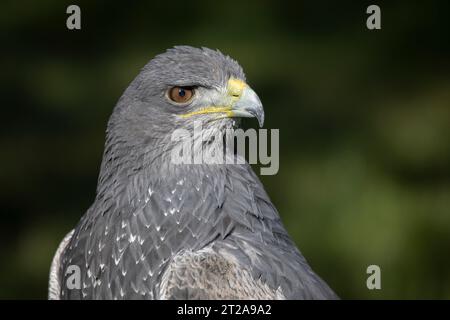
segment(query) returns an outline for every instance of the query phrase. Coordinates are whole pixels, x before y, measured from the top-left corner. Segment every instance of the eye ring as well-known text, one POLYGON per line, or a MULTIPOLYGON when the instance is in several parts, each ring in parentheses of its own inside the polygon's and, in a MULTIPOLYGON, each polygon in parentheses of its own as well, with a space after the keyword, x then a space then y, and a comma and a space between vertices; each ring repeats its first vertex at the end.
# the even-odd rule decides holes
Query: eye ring
POLYGON ((192 100, 193 97, 195 93, 195 89, 194 87, 186 86, 175 86, 173 87, 168 89, 167 93, 167 97, 173 102, 177 104, 185 104, 192 100))

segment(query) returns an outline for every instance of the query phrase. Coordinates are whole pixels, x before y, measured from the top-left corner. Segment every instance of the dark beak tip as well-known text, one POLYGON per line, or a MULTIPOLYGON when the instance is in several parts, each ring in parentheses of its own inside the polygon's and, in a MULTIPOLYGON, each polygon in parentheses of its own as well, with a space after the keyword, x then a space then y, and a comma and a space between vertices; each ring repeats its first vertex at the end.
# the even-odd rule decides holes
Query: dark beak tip
POLYGON ((262 128, 264 124, 264 120, 259 120, 258 118, 258 123, 260 128, 262 128))
POLYGON ((260 129, 261 128, 263 127, 265 118, 264 116, 264 112, 262 111, 260 112, 259 112, 254 116, 257 118, 260 129))

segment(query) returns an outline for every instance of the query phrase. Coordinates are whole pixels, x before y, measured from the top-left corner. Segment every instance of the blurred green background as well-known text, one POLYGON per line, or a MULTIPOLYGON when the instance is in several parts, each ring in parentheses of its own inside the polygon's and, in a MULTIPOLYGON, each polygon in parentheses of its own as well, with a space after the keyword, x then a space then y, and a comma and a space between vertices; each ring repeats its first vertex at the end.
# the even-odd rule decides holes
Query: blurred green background
POLYGON ((418 1, 376 2, 382 9, 382 31, 369 31, 366 27, 366 8, 372 2, 330 1, 277 2, 273 1, 124 1, 2 1, 0 13, 1 47, 0 185, 1 213, 0 246, 0 298, 46 298, 48 271, 52 256, 60 240, 74 226, 93 200, 103 148, 105 127, 113 106, 129 83, 149 59, 173 45, 184 44, 217 48, 238 60, 246 72, 249 82, 258 93, 266 109, 266 128, 280 128, 280 170, 277 175, 261 177, 289 231, 312 266, 342 298, 371 299, 450 298, 450 107, 449 22, 450 6, 448 1, 418 1), (82 14, 82 30, 73 32, 66 29, 66 9, 69 4, 79 4, 82 14), (366 288, 366 267, 372 264, 380 265, 382 273, 382 289, 371 291, 366 288))

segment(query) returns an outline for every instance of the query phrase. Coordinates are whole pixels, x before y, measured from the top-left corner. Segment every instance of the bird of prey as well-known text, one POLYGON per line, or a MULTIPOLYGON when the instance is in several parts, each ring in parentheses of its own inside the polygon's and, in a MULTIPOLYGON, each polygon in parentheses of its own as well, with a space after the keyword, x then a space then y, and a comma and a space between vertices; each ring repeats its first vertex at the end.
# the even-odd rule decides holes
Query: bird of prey
MULTIPOLYGON (((337 299, 336 294, 312 270, 286 231, 275 208, 249 164, 176 164, 171 161, 171 151, 181 142, 171 137, 175 129, 184 129, 192 133, 194 121, 201 121, 205 127, 216 132, 238 127, 242 117, 256 117, 262 126, 264 114, 260 99, 247 83, 241 66, 230 57, 212 49, 177 46, 153 58, 132 82, 119 100, 108 122, 104 152, 94 202, 74 229, 64 238, 54 256, 50 272, 49 299, 337 299)), ((201 146, 208 147, 208 141, 201 146)))

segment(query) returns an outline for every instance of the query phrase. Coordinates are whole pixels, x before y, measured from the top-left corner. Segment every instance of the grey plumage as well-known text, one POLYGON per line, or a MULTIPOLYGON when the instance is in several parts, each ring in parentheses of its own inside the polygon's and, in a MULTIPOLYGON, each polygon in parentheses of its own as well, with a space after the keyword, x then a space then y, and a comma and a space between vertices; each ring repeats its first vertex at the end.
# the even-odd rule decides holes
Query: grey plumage
MULTIPOLYGON (((225 299, 236 298, 287 299, 334 299, 338 296, 312 271, 284 228, 277 212, 256 175, 248 164, 218 165, 199 164, 187 165, 173 165, 170 160, 171 151, 177 143, 171 140, 173 130, 181 127, 191 131, 194 118, 184 118, 179 115, 205 107, 205 101, 216 103, 210 98, 222 90, 230 78, 245 80, 242 68, 233 60, 217 51, 181 46, 169 50, 150 61, 127 89, 118 102, 109 121, 104 153, 95 200, 74 230, 72 237, 54 258, 59 269, 52 277, 60 286, 53 286, 51 292, 59 291, 61 299, 225 299), (165 95, 171 86, 196 86, 199 95, 189 105, 181 107, 170 103, 165 95), (81 271, 81 289, 70 289, 64 285, 69 276, 65 274, 69 265, 78 265, 81 271)), ((194 120, 202 119, 205 127, 215 130, 234 128, 237 120, 229 118, 216 119, 209 114, 200 114, 194 120)))

